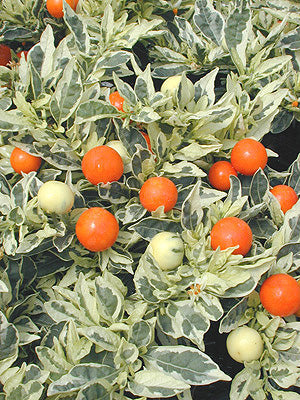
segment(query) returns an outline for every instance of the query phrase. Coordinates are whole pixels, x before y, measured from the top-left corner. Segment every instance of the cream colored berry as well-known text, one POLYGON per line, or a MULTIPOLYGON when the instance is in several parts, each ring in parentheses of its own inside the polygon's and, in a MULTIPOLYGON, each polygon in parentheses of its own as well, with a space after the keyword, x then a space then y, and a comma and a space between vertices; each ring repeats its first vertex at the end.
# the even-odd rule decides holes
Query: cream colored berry
POLYGON ((72 191, 69 186, 65 183, 58 181, 48 181, 42 185, 38 192, 38 201, 40 206, 45 212, 52 213, 62 214, 66 213, 70 211, 74 203, 74 195, 72 191))
POLYGON ((264 343, 259 333, 254 329, 247 326, 241 326, 231 331, 227 338, 226 344, 229 355, 236 361, 241 363, 245 362, 249 362, 254 360, 258 360, 262 354, 264 346, 264 343))
POLYGON ((183 242, 179 235, 175 233, 169 232, 164 232, 157 233, 151 240, 149 246, 149 250, 152 255, 162 270, 172 270, 179 266, 182 263, 184 254, 184 247, 183 242))

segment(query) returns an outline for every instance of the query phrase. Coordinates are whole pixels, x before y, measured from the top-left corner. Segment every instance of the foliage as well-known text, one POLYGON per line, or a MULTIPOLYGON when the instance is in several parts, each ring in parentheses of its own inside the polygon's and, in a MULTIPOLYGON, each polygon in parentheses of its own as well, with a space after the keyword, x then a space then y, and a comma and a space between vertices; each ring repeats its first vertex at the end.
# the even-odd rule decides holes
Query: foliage
MULTIPOLYGON (((283 399, 299 399, 293 387, 300 387, 300 327, 296 317, 273 317, 260 304, 257 294, 262 283, 270 274, 285 272, 299 280, 300 256, 300 201, 284 214, 270 190, 276 184, 288 184, 300 195, 300 155, 285 172, 277 172, 268 166, 251 176, 231 176, 229 192, 212 189, 207 177, 210 166, 217 160, 230 158, 231 149, 241 139, 250 137, 260 141, 268 132, 279 133, 288 128, 294 119, 300 121, 299 3, 287 1, 181 1, 81 0, 74 12, 64 1, 64 18, 56 20, 47 13, 45 3, 39 0, 4 1, 0 5, 0 39, 13 47, 13 62, 0 68, 0 362, 1 400, 28 399, 114 399, 176 398, 190 400, 192 386, 212 384, 218 380, 231 381, 230 399, 283 399), (205 335, 216 320, 221 334, 245 324, 257 330, 262 336, 265 349, 260 359, 249 363, 234 377, 228 376, 206 353, 205 335), (113 247, 101 252, 90 252, 80 244, 75 235, 75 225, 82 212, 91 207, 104 207, 115 216, 121 229, 113 247), (81 168, 81 161, 86 151, 113 140, 121 141, 126 154, 125 172, 118 181, 95 185, 86 180, 81 168), (235 216, 245 220, 251 228, 254 240, 250 251, 245 257, 233 254, 234 248, 211 250, 210 231, 219 219, 235 216), (152 176, 165 176, 175 183, 178 193, 176 206, 165 214, 163 206, 150 213, 140 203, 139 192, 144 182, 152 176), (157 233, 165 231, 178 233, 184 242, 184 258, 179 267, 170 271, 161 269, 149 250, 149 242, 157 233), (62 215, 44 212, 38 202, 37 193, 43 183, 52 180, 64 182, 72 189, 75 199, 72 211, 62 215), (43 160, 40 170, 21 175, 14 173, 8 159, 15 146, 43 160), (174 97, 160 90, 162 79, 179 74, 181 78, 174 97), (109 94, 115 90, 124 98, 124 112, 109 103, 109 94), (15 55, 24 40, 30 48, 27 59, 15 55), (149 135, 150 148, 141 131, 149 135)), ((269 157, 277 155, 267 149, 269 157)))

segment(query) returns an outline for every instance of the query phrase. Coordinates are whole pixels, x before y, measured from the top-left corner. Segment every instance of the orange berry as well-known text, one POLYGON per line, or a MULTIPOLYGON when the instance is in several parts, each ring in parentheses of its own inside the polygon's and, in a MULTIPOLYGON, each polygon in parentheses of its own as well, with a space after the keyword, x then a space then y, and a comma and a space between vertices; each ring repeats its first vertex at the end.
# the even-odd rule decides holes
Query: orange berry
POLYGON ((76 235, 80 243, 88 250, 95 252, 106 250, 114 244, 118 236, 119 230, 119 226, 117 221, 113 214, 106 210, 100 207, 93 207, 83 212, 80 216, 76 224, 76 235))
POLYGON ((216 250, 219 246, 222 251, 230 247, 239 246, 238 248, 233 251, 233 254, 240 254, 244 256, 248 253, 252 245, 252 233, 251 229, 247 223, 241 219, 236 217, 227 217, 218 221, 213 227, 211 231, 211 246, 213 250, 216 250))
POLYGON ((268 159, 267 153, 265 147, 261 143, 254 139, 249 138, 245 138, 236 143, 232 150, 231 155, 231 163, 234 169, 238 172, 244 175, 250 176, 254 175, 259 168, 264 169, 267 163, 268 159))
POLYGON ((298 198, 297 194, 293 188, 287 185, 275 185, 270 191, 277 199, 280 204, 281 210, 285 213, 290 209, 294 206, 293 205, 297 203, 298 199, 298 198))
POLYGON ((233 167, 230 162, 226 161, 217 161, 217 162, 213 164, 209 171, 208 178, 211 185, 216 189, 224 191, 229 190, 230 186, 230 176, 233 175, 237 176, 237 172, 236 171, 233 167))
POLYGON ((9 47, 4 44, 0 44, 0 66, 6 66, 11 60, 11 51, 10 47, 9 47))
POLYGON ((17 147, 12 151, 10 158, 10 163, 15 172, 19 174, 24 173, 28 173, 33 171, 37 171, 40 168, 42 160, 39 156, 34 156, 24 151, 17 147))
POLYGON ((124 100, 124 98, 120 95, 118 91, 113 91, 109 96, 110 103, 120 111, 124 112, 123 106, 124 100))
POLYGON ((280 273, 272 275, 265 280, 262 285, 259 294, 261 303, 266 310, 271 314, 275 316, 285 317, 293 314, 297 312, 300 308, 300 287, 297 281, 291 276, 287 274, 280 273))
POLYGON ((82 160, 82 170, 84 175, 88 181, 95 185, 102 183, 106 183, 119 180, 123 173, 123 162, 121 157, 117 151, 110 147, 105 145, 101 145, 91 149, 85 154, 82 160))
POLYGON ((165 177, 151 177, 143 184, 139 194, 140 201, 144 208, 145 208, 149 211, 154 211, 160 206, 164 206, 164 211, 167 212, 171 210, 175 205, 177 201, 178 195, 177 189, 174 183, 169 179, 165 177))

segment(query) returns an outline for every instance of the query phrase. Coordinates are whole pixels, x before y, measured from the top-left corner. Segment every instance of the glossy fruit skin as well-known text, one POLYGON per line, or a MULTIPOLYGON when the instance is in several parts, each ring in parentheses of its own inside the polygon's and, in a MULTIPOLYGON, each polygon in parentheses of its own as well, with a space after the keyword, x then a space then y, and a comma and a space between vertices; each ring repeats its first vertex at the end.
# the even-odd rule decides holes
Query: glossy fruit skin
POLYGON ((236 361, 240 363, 246 362, 250 362, 259 359, 262 354, 264 347, 264 343, 259 333, 254 329, 247 326, 240 326, 229 333, 226 341, 226 345, 229 355, 236 361))
MULTIPOLYGON (((46 6, 48 11, 50 15, 56 18, 62 18, 63 16, 63 1, 61 0, 47 0, 46 2, 46 6)), ((78 0, 66 0, 67 2, 74 11, 75 11, 77 6, 78 0)))
POLYGON ((80 216, 76 224, 76 235, 80 243, 87 249, 93 252, 103 251, 111 247, 115 242, 118 236, 119 230, 119 226, 117 221, 113 214, 106 210, 100 207, 93 207, 83 212, 80 216))
POLYGON ((74 203, 74 195, 72 191, 69 186, 65 183, 58 181, 46 181, 40 188, 38 192, 38 201, 41 208, 45 211, 49 213, 64 214, 70 211, 74 203))
POLYGON ((19 174, 24 173, 28 173, 33 171, 37 171, 40 168, 42 160, 40 157, 34 156, 24 151, 17 147, 12 151, 10 158, 10 163, 15 172, 19 174))
POLYGON ((233 148, 231 154, 231 163, 234 169, 238 172, 244 175, 250 176, 254 175, 256 171, 260 168, 264 169, 267 163, 268 159, 267 153, 265 147, 259 142, 254 139, 248 138, 239 141, 233 148))
POLYGON ((285 317, 293 314, 297 312, 300 308, 300 287, 297 281, 291 276, 287 274, 280 273, 272 275, 265 280, 262 285, 259 293, 261 302, 264 308, 271 314, 275 316, 285 317))
POLYGON ((119 110, 119 111, 124 112, 123 106, 124 100, 124 98, 120 95, 118 91, 113 91, 109 96, 110 103, 119 110))
POLYGON ((293 188, 287 185, 278 185, 273 187, 270 191, 277 199, 279 201, 281 209, 282 210, 284 214, 296 204, 298 200, 298 198, 297 194, 293 188))
POLYGON ((233 167, 230 162, 226 161, 216 161, 212 166, 209 171, 208 178, 211 185, 215 188, 219 190, 226 191, 230 189, 230 179, 229 179, 231 175, 237 176, 237 172, 236 171, 233 167))
POLYGON ((119 180, 123 173, 124 169, 123 162, 121 157, 117 151, 110 147, 106 145, 101 145, 93 148, 87 152, 84 156, 82 160, 82 170, 84 175, 88 181, 95 185, 102 183, 106 183, 115 181, 119 180))
POLYGON ((175 205, 177 201, 178 195, 177 189, 174 183, 169 179, 165 177, 151 177, 143 184, 139 194, 140 201, 144 208, 151 212, 156 210, 160 206, 164 206, 164 212, 170 211, 175 205))
POLYGON ((239 247, 234 250, 232 254, 239 254, 245 256, 249 251, 252 245, 252 241, 253 237, 252 232, 249 226, 246 222, 239 218, 235 217, 227 217, 218 221, 213 227, 211 231, 211 246, 214 251, 220 246, 221 251, 222 250, 239 245, 239 247))
POLYGON ((6 66, 9 61, 10 63, 11 59, 11 49, 7 45, 1 44, 0 45, 0 66, 6 66))
POLYGON ((182 262, 184 254, 184 245, 182 240, 178 234, 171 232, 164 231, 156 234, 151 240, 149 246, 149 251, 158 264, 161 270, 169 271, 174 269, 178 267, 182 262))

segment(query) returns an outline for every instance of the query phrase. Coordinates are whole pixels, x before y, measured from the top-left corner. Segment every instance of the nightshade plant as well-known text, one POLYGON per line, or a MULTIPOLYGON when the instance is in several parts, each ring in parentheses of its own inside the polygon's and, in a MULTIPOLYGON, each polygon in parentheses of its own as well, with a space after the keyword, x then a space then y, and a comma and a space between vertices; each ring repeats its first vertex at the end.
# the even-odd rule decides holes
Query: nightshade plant
MULTIPOLYGON (((230 160, 231 149, 240 139, 251 137, 260 141, 266 134, 283 132, 300 116, 298 104, 300 92, 300 7, 298 2, 241 0, 231 1, 119 1, 81 0, 75 12, 64 1, 64 18, 56 20, 47 13, 45 2, 40 0, 5 1, 0 4, 0 40, 12 47, 13 61, 0 69, 0 400, 28 399, 111 400, 166 398, 191 400, 194 386, 212 385, 218 381, 231 382, 230 400, 300 399, 300 322, 294 315, 284 318, 271 316, 260 304, 258 292, 262 283, 269 275, 282 272, 300 279, 300 201, 284 214, 270 190, 276 184, 288 184, 300 195, 300 156, 282 173, 268 166, 251 176, 232 176, 228 193, 210 187, 207 175, 210 167, 216 160, 230 160), (238 326, 247 325, 259 331, 264 343, 264 350, 260 358, 244 365, 236 376, 230 376, 207 354, 205 336, 213 323, 218 323, 220 334, 227 334, 238 326), (104 207, 115 216, 121 230, 112 248, 98 253, 87 251, 76 238, 75 225, 82 212, 91 207, 104 207), (81 161, 86 151, 116 139, 123 146, 126 162, 125 172, 118 181, 94 185, 86 180, 81 170, 81 161), (253 234, 252 246, 247 256, 233 255, 234 248, 211 250, 210 232, 215 223, 224 217, 238 217, 248 222, 253 234), (139 191, 145 181, 152 176, 165 176, 175 183, 178 193, 176 206, 166 214, 162 206, 150 213, 139 202, 139 191), (178 233, 185 244, 182 264, 172 270, 162 270, 147 247, 157 232, 178 233), (36 196, 43 183, 52 180, 66 183, 74 193, 75 201, 71 212, 61 215, 43 212, 36 196), (39 171, 20 175, 13 172, 9 159, 15 146, 43 160, 39 171), (160 90, 163 80, 176 74, 181 77, 174 97, 160 90), (116 89, 124 99, 124 112, 109 103, 109 94, 116 89), (27 57, 16 58, 16 53, 26 45, 29 50, 27 57), (141 132, 148 135, 151 147, 141 132)), ((267 148, 269 158, 277 155, 267 148)))

